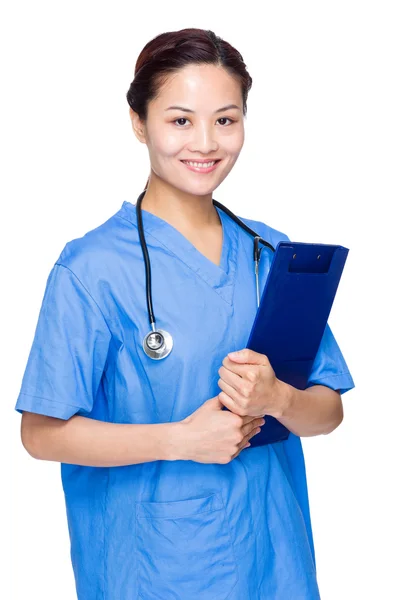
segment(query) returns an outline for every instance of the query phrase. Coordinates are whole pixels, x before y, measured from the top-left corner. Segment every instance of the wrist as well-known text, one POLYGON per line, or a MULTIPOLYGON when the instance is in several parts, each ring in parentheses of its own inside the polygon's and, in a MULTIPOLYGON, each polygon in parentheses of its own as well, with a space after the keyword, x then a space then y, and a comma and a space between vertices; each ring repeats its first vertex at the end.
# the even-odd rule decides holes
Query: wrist
POLYGON ((293 400, 295 391, 294 387, 281 380, 277 380, 278 384, 278 413, 276 418, 281 418, 286 416, 290 410, 293 400))
POLYGON ((172 461, 179 460, 185 460, 183 453, 186 427, 183 421, 179 421, 177 422, 165 423, 165 435, 162 446, 162 460, 172 461))

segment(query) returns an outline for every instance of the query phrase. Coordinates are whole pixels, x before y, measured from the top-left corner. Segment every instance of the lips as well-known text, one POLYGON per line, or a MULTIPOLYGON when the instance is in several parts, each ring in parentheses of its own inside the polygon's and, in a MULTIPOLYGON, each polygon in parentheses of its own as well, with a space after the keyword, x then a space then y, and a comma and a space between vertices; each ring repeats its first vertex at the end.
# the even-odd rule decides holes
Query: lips
POLYGON ((187 163, 188 162, 193 162, 201 164, 206 164, 210 162, 216 162, 214 163, 220 162, 221 159, 217 159, 201 160, 186 159, 181 159, 181 162, 187 163))
MULTIPOLYGON (((193 172, 200 174, 207 174, 215 170, 221 160, 221 159, 216 160, 216 159, 212 160, 209 160, 205 161, 205 164, 212 162, 213 164, 209 167, 200 166, 198 167, 193 166, 183 160, 181 160, 182 164, 187 167, 187 168, 193 172)), ((197 162, 200 164, 204 164, 204 161, 201 162, 197 161, 190 161, 193 162, 197 162)))

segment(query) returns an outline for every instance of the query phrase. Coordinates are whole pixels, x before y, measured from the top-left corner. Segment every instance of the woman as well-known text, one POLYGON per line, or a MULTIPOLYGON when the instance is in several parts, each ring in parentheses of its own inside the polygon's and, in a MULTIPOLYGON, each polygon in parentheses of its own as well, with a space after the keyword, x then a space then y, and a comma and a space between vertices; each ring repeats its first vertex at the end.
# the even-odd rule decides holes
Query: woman
MULTIPOLYGON (((252 351, 229 355, 232 350, 245 348, 256 310, 252 237, 212 203, 214 191, 231 171, 243 146, 247 95, 252 83, 240 53, 210 31, 187 29, 161 34, 146 45, 137 60, 135 76, 127 94, 134 134, 148 148, 152 173, 136 204, 127 201, 103 224, 65 246, 50 273, 16 409, 22 414, 22 438, 25 448, 36 458, 60 462, 71 543, 71 555, 78 597, 83 600, 267 600, 319 599, 301 436, 329 433, 342 421, 341 395, 355 385, 336 341, 327 325, 306 390, 300 391, 277 379, 266 356, 252 351), (145 263, 137 226, 141 213, 151 265, 152 300, 158 328, 171 333, 174 345, 163 359, 154 360, 144 351, 143 340, 151 330, 147 313, 145 263), (266 414, 275 416, 292 431, 287 441, 251 448, 249 441, 260 429, 266 414), (195 161, 215 163, 205 169, 195 161)), ((273 246, 289 237, 267 224, 240 218, 273 246)), ((260 286, 266 282, 272 251, 264 249, 260 264, 260 286)))

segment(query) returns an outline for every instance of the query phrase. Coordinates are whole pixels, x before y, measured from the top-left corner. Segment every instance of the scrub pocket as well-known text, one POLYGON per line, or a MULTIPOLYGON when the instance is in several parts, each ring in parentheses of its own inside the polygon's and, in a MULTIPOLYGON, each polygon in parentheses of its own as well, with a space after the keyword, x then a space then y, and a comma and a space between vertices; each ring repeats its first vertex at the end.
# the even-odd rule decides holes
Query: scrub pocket
POLYGON ((138 588, 138 598, 143 600, 226 600, 239 580, 229 531, 225 516, 225 508, 219 493, 204 497, 168 502, 136 502, 136 549, 138 588))

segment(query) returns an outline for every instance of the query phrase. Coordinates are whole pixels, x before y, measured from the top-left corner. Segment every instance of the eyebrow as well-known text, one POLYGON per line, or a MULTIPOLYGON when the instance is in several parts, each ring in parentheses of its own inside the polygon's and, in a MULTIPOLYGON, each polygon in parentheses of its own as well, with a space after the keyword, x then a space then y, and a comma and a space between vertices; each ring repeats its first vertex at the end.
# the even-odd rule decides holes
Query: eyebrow
MULTIPOLYGON (((196 112, 192 110, 181 106, 174 105, 165 109, 165 111, 172 110, 174 109, 179 110, 190 113, 196 112)), ((235 108, 240 110, 240 107, 234 104, 230 104, 216 110, 215 113, 223 112, 229 109, 235 108)))

